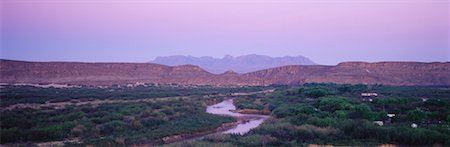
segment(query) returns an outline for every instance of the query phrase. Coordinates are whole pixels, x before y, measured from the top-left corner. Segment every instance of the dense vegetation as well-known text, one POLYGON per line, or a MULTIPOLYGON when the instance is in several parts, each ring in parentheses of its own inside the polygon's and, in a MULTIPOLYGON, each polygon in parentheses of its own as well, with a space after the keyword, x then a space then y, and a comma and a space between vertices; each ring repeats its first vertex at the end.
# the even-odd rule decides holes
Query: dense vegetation
POLYGON ((24 142, 28 141, 39 142, 57 140, 61 140, 68 138, 80 137, 87 144, 102 145, 148 143, 161 143, 161 138, 168 136, 185 133, 194 132, 216 128, 223 123, 233 121, 232 118, 213 115, 205 113, 205 104, 193 99, 193 100, 173 100, 150 103, 114 104, 105 104, 95 107, 90 106, 72 107, 60 110, 51 109, 41 110, 24 109, 19 111, 10 111, 2 112, 1 118, 2 122, 1 139, 2 143, 15 142, 24 142))
POLYGON ((110 99, 121 99, 126 100, 144 98, 170 97, 149 102, 113 103, 106 103, 94 105, 84 105, 78 106, 70 105, 60 108, 44 107, 40 109, 21 108, 10 110, 2 110, 0 128, 1 144, 8 143, 21 143, 27 146, 34 142, 56 141, 70 139, 79 139, 85 145, 124 145, 148 143, 155 144, 163 144, 162 137, 197 132, 216 128, 224 123, 234 121, 234 118, 207 114, 205 111, 207 104, 223 99, 225 95, 235 92, 250 92, 260 90, 265 87, 214 87, 210 86, 192 87, 170 86, 149 86, 127 87, 114 86, 106 88, 90 87, 62 88, 43 88, 28 86, 3 86, 0 93, 2 107, 20 103, 50 103, 68 101, 77 103, 71 99, 81 100, 110 99), (171 97, 173 96, 189 96, 185 98, 171 97))
POLYGON ((268 87, 216 87, 206 86, 202 87, 154 86, 122 87, 118 86, 106 88, 85 87, 73 88, 39 88, 27 86, 9 86, 3 87, 0 93, 2 107, 19 103, 38 103, 68 101, 75 99, 81 100, 104 99, 133 99, 180 96, 190 96, 186 98, 175 98, 161 99, 149 102, 115 103, 108 103, 96 105, 67 106, 60 109, 51 108, 31 109, 18 109, 2 111, 0 116, 1 120, 1 144, 20 143, 28 146, 35 142, 43 142, 78 138, 82 142, 71 145, 94 145, 99 146, 143 144, 164 144, 163 138, 169 136, 196 132, 213 129, 224 123, 234 121, 233 118, 208 114, 204 111, 207 105, 227 98, 229 92, 246 92, 277 88, 275 92, 267 94, 258 94, 236 97, 235 102, 239 109, 247 109, 270 110, 273 115, 262 124, 245 135, 221 134, 210 135, 199 140, 169 144, 169 146, 295 146, 311 144, 354 145, 368 145, 391 144, 423 146, 437 145, 450 146, 450 87, 401 87, 374 85, 305 84, 300 86, 290 87, 280 85, 268 87), (363 92, 378 93, 376 97, 361 97, 363 92), (396 114, 391 118, 386 114, 396 114), (416 123, 417 128, 411 126, 416 123))
POLYGON ((282 88, 269 95, 256 95, 241 97, 236 100, 239 109, 268 109, 272 111, 272 117, 264 122, 261 126, 242 136, 225 134, 210 136, 200 141, 176 144, 171 146, 190 146, 218 144, 226 146, 294 146, 312 144, 357 145, 367 145, 392 144, 421 146, 430 145, 450 146, 450 87, 400 87, 376 85, 371 86, 363 85, 310 84, 306 84, 298 87, 282 88), (378 97, 361 97, 362 92, 376 92, 378 97), (387 114, 396 114, 391 119, 387 114), (418 128, 413 128, 411 124, 416 124, 418 128), (379 125, 380 121, 384 123, 379 125))
POLYGON ((3 86, 0 91, 1 107, 19 103, 37 103, 54 102, 69 101, 73 99, 83 100, 106 99, 130 99, 151 98, 196 95, 213 95, 222 93, 243 92, 248 92, 261 90, 263 87, 251 86, 253 87, 225 87, 203 86, 197 86, 193 87, 173 85, 143 85, 139 86, 133 87, 122 86, 100 87, 84 87, 62 88, 45 88, 30 86, 3 86))

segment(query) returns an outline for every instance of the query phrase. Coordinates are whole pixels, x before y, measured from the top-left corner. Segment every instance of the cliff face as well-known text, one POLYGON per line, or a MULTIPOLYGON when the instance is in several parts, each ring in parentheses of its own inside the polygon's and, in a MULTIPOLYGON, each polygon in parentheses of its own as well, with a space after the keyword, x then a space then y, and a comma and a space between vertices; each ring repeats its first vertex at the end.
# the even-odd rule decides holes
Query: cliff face
MULTIPOLYGON (((325 76, 328 77, 341 77, 347 79, 350 83, 354 83, 359 81, 363 83, 372 84, 378 83, 392 85, 450 85, 450 63, 429 63, 407 62, 383 62, 368 64, 370 63, 352 62, 348 62, 346 63, 342 63, 331 69, 325 76), (351 78, 356 77, 358 78, 351 78)), ((321 77, 317 77, 314 79, 318 79, 321 77)))
POLYGON ((146 83, 174 84, 191 85, 265 85, 262 81, 255 78, 242 77, 237 74, 217 75, 207 72, 198 66, 190 65, 170 66, 148 63, 88 63, 66 62, 29 62, 5 60, 0 60, 0 83, 10 83, 8 84, 19 83, 46 84, 52 83, 65 84, 92 85, 103 85, 124 84, 141 82, 146 83))
POLYGON ((42 83, 74 84, 87 85, 101 85, 124 84, 140 82, 149 83, 171 84, 214 85, 257 85, 280 84, 299 84, 313 82, 352 83, 398 85, 450 85, 450 63, 428 63, 406 62, 380 62, 376 63, 354 62, 349 62, 341 63, 335 66, 308 65, 310 66, 301 65, 285 66, 262 70, 244 74, 238 74, 231 71, 223 74, 212 74, 197 66, 191 65, 170 66, 148 63, 87 63, 65 62, 28 62, 5 60, 0 60, 0 83, 31 83, 35 84, 42 83))
POLYGON ((331 66, 312 65, 308 66, 296 65, 292 65, 290 66, 286 66, 274 68, 263 70, 258 71, 245 74, 242 76, 251 77, 256 77, 262 79, 267 83, 274 84, 300 84, 305 83, 306 79, 313 75, 323 72, 330 68, 331 66))
POLYGON ((408 62, 380 62, 376 63, 354 62, 345 62, 339 64, 336 66, 289 66, 276 68, 254 72, 248 74, 254 76, 272 80, 272 83, 283 83, 281 84, 289 83, 293 84, 304 83, 310 83, 314 82, 321 83, 327 82, 336 83, 347 83, 354 84, 358 83, 365 84, 405 85, 450 85, 450 63, 430 63, 408 62))

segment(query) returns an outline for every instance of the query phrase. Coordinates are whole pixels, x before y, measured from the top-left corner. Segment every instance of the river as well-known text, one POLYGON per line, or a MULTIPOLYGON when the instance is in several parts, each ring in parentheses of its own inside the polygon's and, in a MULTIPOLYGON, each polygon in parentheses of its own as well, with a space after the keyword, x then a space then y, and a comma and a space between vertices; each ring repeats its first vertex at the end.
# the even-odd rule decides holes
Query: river
MULTIPOLYGON (((207 106, 206 112, 212 114, 216 115, 229 116, 236 118, 238 122, 224 124, 220 127, 213 130, 206 131, 202 132, 193 133, 170 136, 165 137, 162 139, 164 143, 173 143, 182 141, 195 140, 201 139, 209 135, 218 133, 227 134, 235 134, 242 135, 248 132, 252 129, 257 127, 265 121, 269 117, 268 115, 248 114, 237 113, 232 111, 236 109, 232 99, 228 99, 213 105, 207 106)), ((151 146, 155 144, 150 143, 143 146, 151 146)))
POLYGON ((238 125, 230 129, 226 130, 220 133, 229 134, 237 134, 242 135, 248 132, 252 129, 257 127, 261 124, 269 117, 268 115, 248 114, 244 114, 240 113, 232 112, 232 110, 236 110, 236 108, 233 102, 233 99, 227 99, 217 104, 213 105, 207 107, 207 113, 219 115, 230 116, 237 118, 239 121, 238 125))

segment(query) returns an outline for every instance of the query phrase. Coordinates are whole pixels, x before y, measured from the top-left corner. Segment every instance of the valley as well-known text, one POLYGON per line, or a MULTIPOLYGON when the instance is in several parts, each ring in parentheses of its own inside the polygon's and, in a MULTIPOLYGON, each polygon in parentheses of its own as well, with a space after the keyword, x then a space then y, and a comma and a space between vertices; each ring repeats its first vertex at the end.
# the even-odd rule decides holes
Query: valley
POLYGON ((304 147, 364 146, 391 147, 415 146, 422 147, 450 147, 450 65, 449 12, 450 0, 202 0, 0 0, 0 147, 304 147))
POLYGON ((159 85, 144 85, 132 87, 123 86, 97 87, 76 86, 72 87, 45 87, 2 85, 0 94, 2 104, 1 121, 1 144, 5 146, 63 145, 72 146, 130 146, 134 145, 149 146, 292 146, 316 144, 337 145, 379 145, 384 144, 407 145, 446 145, 450 144, 449 119, 450 92, 448 86, 392 86, 374 85, 326 84, 312 83, 294 86, 283 85, 231 87, 159 85), (360 95, 366 92, 378 93, 376 97, 365 97, 360 95), (241 113, 260 113, 268 111, 270 115, 248 114, 241 113), (394 114, 394 118, 387 115, 394 114), (364 132, 374 132, 369 134, 364 132))

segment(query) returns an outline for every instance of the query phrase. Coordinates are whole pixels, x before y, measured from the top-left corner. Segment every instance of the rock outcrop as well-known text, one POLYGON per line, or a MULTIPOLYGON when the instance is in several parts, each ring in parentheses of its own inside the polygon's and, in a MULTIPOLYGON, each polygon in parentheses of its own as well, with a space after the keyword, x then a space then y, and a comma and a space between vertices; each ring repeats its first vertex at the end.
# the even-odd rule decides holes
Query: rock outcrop
POLYGON ((48 84, 52 83, 61 84, 92 85, 109 85, 118 84, 141 83, 175 84, 186 85, 232 85, 236 86, 245 85, 295 84, 310 83, 315 82, 322 83, 327 82, 336 83, 402 85, 450 85, 450 63, 437 63, 401 62, 380 62, 376 63, 356 62, 347 62, 341 63, 335 66, 311 65, 292 65, 273 68, 242 74, 238 74, 232 71, 229 71, 222 74, 213 74, 208 72, 197 66, 191 65, 170 66, 148 63, 90 63, 68 62, 30 62, 6 60, 0 60, 0 83, 4 83, 13 84, 17 83, 48 84))

